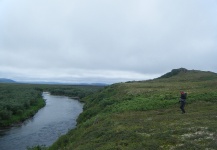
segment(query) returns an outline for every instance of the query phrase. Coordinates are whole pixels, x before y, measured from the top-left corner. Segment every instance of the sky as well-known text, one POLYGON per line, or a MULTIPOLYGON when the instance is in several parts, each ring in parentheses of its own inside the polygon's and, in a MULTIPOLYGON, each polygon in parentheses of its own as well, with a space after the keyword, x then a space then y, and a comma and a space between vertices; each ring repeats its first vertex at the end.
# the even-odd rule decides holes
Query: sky
POLYGON ((72 83, 106 83, 110 84, 120 82, 152 79, 160 76, 174 69, 181 68, 217 72, 217 65, 216 61, 217 53, 217 0, 30 0, 0 0, 0 78, 7 78, 22 82, 37 81, 72 83))

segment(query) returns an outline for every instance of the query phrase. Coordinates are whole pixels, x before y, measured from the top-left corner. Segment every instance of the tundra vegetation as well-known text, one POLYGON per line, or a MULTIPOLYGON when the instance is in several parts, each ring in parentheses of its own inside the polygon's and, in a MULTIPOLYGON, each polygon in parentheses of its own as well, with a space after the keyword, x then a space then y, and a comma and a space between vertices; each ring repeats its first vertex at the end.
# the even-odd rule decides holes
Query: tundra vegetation
POLYGON ((215 73, 192 70, 187 70, 183 68, 173 70, 159 78, 152 80, 136 82, 117 83, 106 87, 102 90, 85 97, 81 100, 85 101, 84 110, 77 120, 78 123, 76 128, 70 131, 65 135, 60 137, 52 146, 47 148, 43 147, 43 149, 55 150, 59 149, 68 150, 112 150, 117 149, 124 150, 145 149, 149 150, 158 149, 166 150, 171 149, 177 150, 190 149, 196 149, 200 150, 208 149, 212 150, 216 149, 217 145, 217 76, 215 73), (186 113, 182 115, 179 106, 180 89, 186 91, 188 94, 186 109, 186 113))
POLYGON ((90 94, 91 94, 97 90, 101 89, 103 87, 97 86, 83 86, 73 85, 75 86, 69 85, 47 85, 27 84, 7 83, 0 83, 0 127, 5 127, 10 126, 16 123, 19 123, 32 116, 41 108, 45 105, 45 102, 42 97, 42 92, 45 91, 51 92, 51 94, 56 95, 64 95, 72 97, 75 97, 79 99, 90 94))

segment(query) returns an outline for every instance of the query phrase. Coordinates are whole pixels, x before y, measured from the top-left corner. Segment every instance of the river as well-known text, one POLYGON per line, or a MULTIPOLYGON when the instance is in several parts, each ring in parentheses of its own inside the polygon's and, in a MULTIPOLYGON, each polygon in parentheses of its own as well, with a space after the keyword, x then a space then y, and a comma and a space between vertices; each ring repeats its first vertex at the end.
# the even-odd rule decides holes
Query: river
POLYGON ((0 131, 0 150, 24 150, 29 147, 40 145, 50 146, 62 135, 67 133, 67 131, 76 127, 76 120, 78 116, 83 110, 83 104, 78 101, 65 96, 55 96, 51 95, 47 92, 43 92, 43 97, 46 101, 46 106, 41 109, 31 118, 25 121, 25 122, 18 126, 6 129, 0 131))

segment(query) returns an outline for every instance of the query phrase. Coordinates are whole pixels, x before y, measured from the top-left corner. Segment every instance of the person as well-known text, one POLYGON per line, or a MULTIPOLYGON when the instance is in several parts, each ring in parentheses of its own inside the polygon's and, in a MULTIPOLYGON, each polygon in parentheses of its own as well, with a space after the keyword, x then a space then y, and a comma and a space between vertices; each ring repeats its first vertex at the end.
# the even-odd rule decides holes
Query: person
POLYGON ((185 109, 184 108, 186 103, 187 93, 186 93, 183 91, 181 91, 180 94, 181 94, 179 102, 181 103, 180 108, 182 111, 182 113, 185 113, 185 109))

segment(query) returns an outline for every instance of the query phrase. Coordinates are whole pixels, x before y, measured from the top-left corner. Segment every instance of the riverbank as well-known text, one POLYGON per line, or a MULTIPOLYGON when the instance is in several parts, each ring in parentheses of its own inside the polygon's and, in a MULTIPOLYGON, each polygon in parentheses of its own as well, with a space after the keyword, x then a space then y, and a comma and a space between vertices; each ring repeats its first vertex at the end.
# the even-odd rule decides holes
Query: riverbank
POLYGON ((12 126, 17 123, 22 122, 26 119, 33 116, 35 113, 45 105, 45 102, 42 97, 42 91, 37 89, 34 87, 30 85, 20 84, 14 84, 16 83, 10 84, 6 84, 0 83, 0 128, 5 127, 12 126))
POLYGON ((13 83, 9 84, 5 83, 0 83, 0 128, 5 127, 13 126, 15 124, 22 122, 26 119, 30 117, 34 116, 35 113, 44 106, 45 106, 45 102, 42 98, 42 92, 45 91, 49 91, 51 94, 56 95, 63 95, 75 98, 81 101, 82 103, 81 99, 85 96, 89 95, 103 88, 102 86, 97 86, 69 85, 51 85, 29 84, 21 84, 13 83))
POLYGON ((58 138, 60 136, 67 133, 68 131, 76 126, 76 119, 83 109, 83 104, 78 101, 65 96, 57 96, 51 95, 47 92, 43 92, 43 98, 46 99, 46 106, 41 109, 31 118, 23 122, 20 126, 16 126, 9 129, 1 130, 0 133, 0 140, 1 150, 12 150, 14 149, 19 150, 23 150, 30 147, 40 145, 44 145, 49 146, 53 144, 58 138))
POLYGON ((15 126, 18 126, 22 124, 25 120, 30 118, 34 116, 38 111, 39 110, 45 106, 45 100, 43 98, 39 98, 36 103, 32 106, 25 110, 24 110, 22 114, 18 114, 12 115, 9 119, 5 120, 2 120, 1 123, 1 128, 7 128, 15 126))

